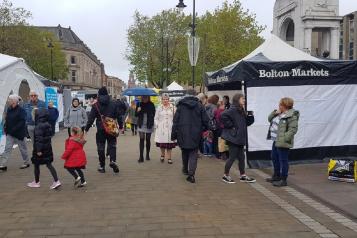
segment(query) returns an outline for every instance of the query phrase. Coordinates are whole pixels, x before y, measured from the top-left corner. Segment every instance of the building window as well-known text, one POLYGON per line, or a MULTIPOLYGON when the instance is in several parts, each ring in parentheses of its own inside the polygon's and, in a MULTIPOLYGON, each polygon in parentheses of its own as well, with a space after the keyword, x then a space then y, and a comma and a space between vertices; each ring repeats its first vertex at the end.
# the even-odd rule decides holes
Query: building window
POLYGON ((76 70, 72 70, 71 73, 71 78, 72 82, 76 82, 77 73, 76 70))
POLYGON ((70 58, 71 64, 76 64, 76 57, 75 56, 71 56, 70 58))
POLYGON ((355 39, 354 36, 355 32, 355 28, 354 19, 350 19, 349 22, 349 59, 352 60, 353 60, 354 52, 354 43, 355 39))

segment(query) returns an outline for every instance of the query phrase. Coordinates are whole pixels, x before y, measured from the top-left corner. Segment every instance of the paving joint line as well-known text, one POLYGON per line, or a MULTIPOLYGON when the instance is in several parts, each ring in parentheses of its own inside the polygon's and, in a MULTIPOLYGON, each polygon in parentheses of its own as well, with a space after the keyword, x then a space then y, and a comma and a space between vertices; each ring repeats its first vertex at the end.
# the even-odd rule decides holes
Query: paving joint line
MULTIPOLYGON (((311 217, 307 215, 288 202, 284 200, 268 189, 257 182, 256 183, 252 183, 249 185, 262 194, 274 203, 280 207, 300 222, 306 226, 321 237, 324 238, 335 238, 339 237, 337 234, 330 230, 328 228, 311 217)), ((270 177, 261 171, 257 170, 252 171, 259 176, 265 178, 270 177)))
MULTIPOLYGON (((348 228, 355 232, 357 232, 357 223, 348 218, 325 205, 302 193, 291 187, 285 187, 284 190, 291 195, 311 207, 315 209, 321 213, 329 217, 336 222, 342 225, 343 226, 348 228)), ((258 170, 254 170, 253 172, 264 179, 270 177, 269 175, 262 171, 258 170)))

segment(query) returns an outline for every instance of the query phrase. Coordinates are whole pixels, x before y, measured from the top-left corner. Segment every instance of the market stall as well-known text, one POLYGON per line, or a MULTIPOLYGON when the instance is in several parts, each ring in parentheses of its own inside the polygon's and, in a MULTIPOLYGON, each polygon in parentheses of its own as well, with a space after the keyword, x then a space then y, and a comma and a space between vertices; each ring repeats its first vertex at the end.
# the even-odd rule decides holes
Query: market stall
POLYGON ((295 146, 290 155, 291 160, 298 162, 314 161, 335 156, 350 156, 357 155, 357 137, 355 132, 357 128, 357 109, 355 105, 357 101, 357 61, 328 61, 315 58, 290 46, 274 35, 254 51, 242 60, 215 72, 206 73, 206 85, 209 91, 222 91, 234 89, 239 90, 243 88, 247 98, 247 109, 255 112, 255 122, 248 130, 248 151, 247 155, 249 164, 254 167, 260 167, 270 164, 270 151, 272 142, 266 140, 269 124, 267 120, 268 114, 277 107, 281 97, 292 97, 295 101, 295 109, 300 110, 299 130, 296 136, 295 146))

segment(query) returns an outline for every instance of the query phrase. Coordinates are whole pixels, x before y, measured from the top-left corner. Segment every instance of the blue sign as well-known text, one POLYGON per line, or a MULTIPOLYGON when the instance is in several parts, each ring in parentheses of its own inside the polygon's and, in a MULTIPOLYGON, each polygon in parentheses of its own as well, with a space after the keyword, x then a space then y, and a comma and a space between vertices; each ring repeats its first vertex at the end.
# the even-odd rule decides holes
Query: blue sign
POLYGON ((58 103, 57 92, 57 88, 53 87, 46 87, 45 90, 45 99, 46 107, 48 107, 48 103, 51 101, 53 102, 54 106, 54 107, 58 108, 58 103))

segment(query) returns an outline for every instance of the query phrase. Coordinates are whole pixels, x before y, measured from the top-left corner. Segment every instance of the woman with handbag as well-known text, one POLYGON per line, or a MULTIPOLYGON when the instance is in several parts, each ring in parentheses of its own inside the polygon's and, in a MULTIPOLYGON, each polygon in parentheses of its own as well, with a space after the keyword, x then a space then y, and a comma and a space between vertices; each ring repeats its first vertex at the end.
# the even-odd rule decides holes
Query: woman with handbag
POLYGON ((151 137, 152 132, 153 134, 154 128, 154 122, 155 112, 156 110, 154 104, 150 101, 150 97, 148 96, 142 96, 142 100, 136 108, 136 112, 135 114, 138 118, 138 130, 140 138, 140 147, 139 145, 140 152, 140 156, 138 162, 143 164, 144 160, 144 146, 146 140, 146 160, 149 161, 150 159, 151 137))
POLYGON ((168 94, 163 94, 161 99, 162 103, 156 111, 155 118, 154 123, 155 121, 155 140, 157 147, 159 147, 161 151, 160 160, 163 164, 166 158, 170 165, 172 162, 171 156, 172 149, 176 147, 176 143, 171 140, 171 135, 172 129, 173 119, 175 112, 175 107, 170 103, 170 99, 168 94))
POLYGON ((109 166, 112 168, 114 173, 119 173, 119 168, 116 162, 116 155, 117 137, 119 134, 119 129, 117 121, 117 118, 119 118, 120 114, 119 110, 115 102, 111 100, 106 87, 101 87, 98 92, 98 100, 93 106, 90 113, 87 125, 85 129, 87 133, 96 119, 97 132, 96 137, 97 148, 99 159, 99 165, 98 172, 105 173, 105 148, 106 142, 108 148, 110 160, 109 166), (112 121, 112 128, 108 127, 107 121, 112 121))

